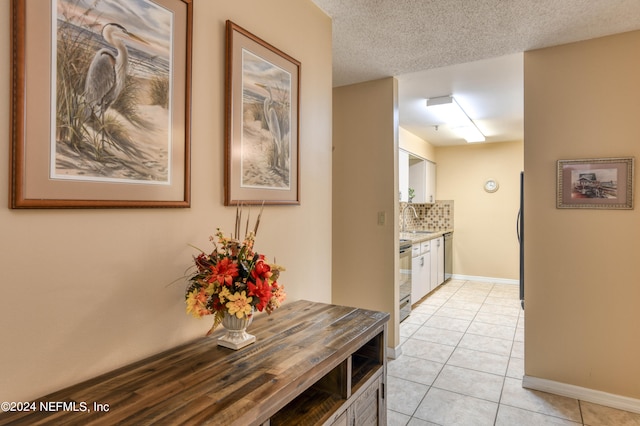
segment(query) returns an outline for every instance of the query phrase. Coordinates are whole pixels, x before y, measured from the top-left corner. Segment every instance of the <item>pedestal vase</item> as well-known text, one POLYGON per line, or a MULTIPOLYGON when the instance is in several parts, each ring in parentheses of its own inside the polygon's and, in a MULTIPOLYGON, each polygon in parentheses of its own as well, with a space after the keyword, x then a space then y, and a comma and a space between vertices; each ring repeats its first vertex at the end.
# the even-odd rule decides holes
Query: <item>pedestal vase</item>
POLYGON ((238 318, 236 315, 232 315, 226 312, 222 321, 222 325, 226 331, 225 335, 224 335, 218 339, 218 345, 221 346, 236 350, 240 349, 256 341, 256 337, 246 332, 246 329, 252 321, 253 312, 250 314, 242 318, 238 318))

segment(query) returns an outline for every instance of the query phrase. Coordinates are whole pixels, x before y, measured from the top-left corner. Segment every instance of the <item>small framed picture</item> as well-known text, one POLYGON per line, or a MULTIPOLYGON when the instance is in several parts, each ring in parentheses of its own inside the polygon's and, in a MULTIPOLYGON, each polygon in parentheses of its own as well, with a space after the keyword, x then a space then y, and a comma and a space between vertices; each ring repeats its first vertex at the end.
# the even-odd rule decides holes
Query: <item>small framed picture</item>
POLYGON ((299 139, 300 62, 232 22, 227 20, 226 27, 225 161, 225 205, 250 204, 300 204, 299 177, 299 139))
POLYGON ((572 160, 558 160, 557 167, 557 208, 622 209, 633 209, 634 158, 630 157, 615 158, 582 159, 572 160))

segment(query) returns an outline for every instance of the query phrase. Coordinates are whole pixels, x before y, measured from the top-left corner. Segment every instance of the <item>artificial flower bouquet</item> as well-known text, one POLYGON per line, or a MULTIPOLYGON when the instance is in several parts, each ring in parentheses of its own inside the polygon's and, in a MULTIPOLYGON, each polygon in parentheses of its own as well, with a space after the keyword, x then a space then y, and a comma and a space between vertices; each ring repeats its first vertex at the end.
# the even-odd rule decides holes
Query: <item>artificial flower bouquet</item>
POLYGON ((281 305, 286 296, 283 286, 277 282, 283 267, 267 263, 265 256, 254 251, 254 243, 262 211, 257 220, 253 231, 248 231, 248 217, 247 221, 247 234, 242 242, 237 238, 240 230, 241 210, 237 210, 236 217, 235 238, 225 236, 218 227, 215 237, 209 237, 215 248, 209 253, 202 252, 194 258, 196 272, 189 278, 185 296, 187 313, 199 318, 206 315, 214 314, 214 323, 207 335, 213 332, 222 321, 226 313, 233 315, 240 319, 250 318, 254 310, 270 313, 281 305))

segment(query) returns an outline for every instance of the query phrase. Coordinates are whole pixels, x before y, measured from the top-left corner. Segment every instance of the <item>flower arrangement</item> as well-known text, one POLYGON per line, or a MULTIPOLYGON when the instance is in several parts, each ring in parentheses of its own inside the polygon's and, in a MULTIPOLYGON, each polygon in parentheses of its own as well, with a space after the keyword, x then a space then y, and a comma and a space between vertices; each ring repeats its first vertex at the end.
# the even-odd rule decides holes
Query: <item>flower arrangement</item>
POLYGON ((267 263, 265 256, 254 251, 254 245, 262 210, 257 219, 253 231, 248 231, 249 217, 247 217, 246 237, 241 242, 238 238, 242 211, 237 209, 236 216, 235 238, 225 236, 219 227, 214 237, 209 237, 215 248, 209 253, 202 252, 194 258, 196 272, 189 278, 185 296, 187 313, 199 318, 206 315, 214 314, 214 324, 207 334, 211 334, 222 321, 226 312, 239 318, 250 318, 254 309, 270 313, 281 305, 286 297, 283 286, 277 283, 280 273, 284 268, 275 264, 267 263))

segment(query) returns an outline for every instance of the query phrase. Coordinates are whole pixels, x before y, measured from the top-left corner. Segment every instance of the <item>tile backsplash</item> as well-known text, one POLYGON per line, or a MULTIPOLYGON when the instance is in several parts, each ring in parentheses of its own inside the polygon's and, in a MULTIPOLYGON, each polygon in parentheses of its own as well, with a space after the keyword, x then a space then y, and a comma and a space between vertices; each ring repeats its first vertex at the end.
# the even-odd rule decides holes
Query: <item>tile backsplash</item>
POLYGON ((402 230, 403 222, 406 218, 406 231, 417 230, 425 230, 442 231, 454 228, 454 200, 437 200, 434 204, 409 203, 416 211, 418 219, 415 218, 412 210, 408 207, 404 215, 402 215, 403 210, 408 203, 404 202, 400 202, 400 211, 401 215, 399 220, 400 230, 402 230))

